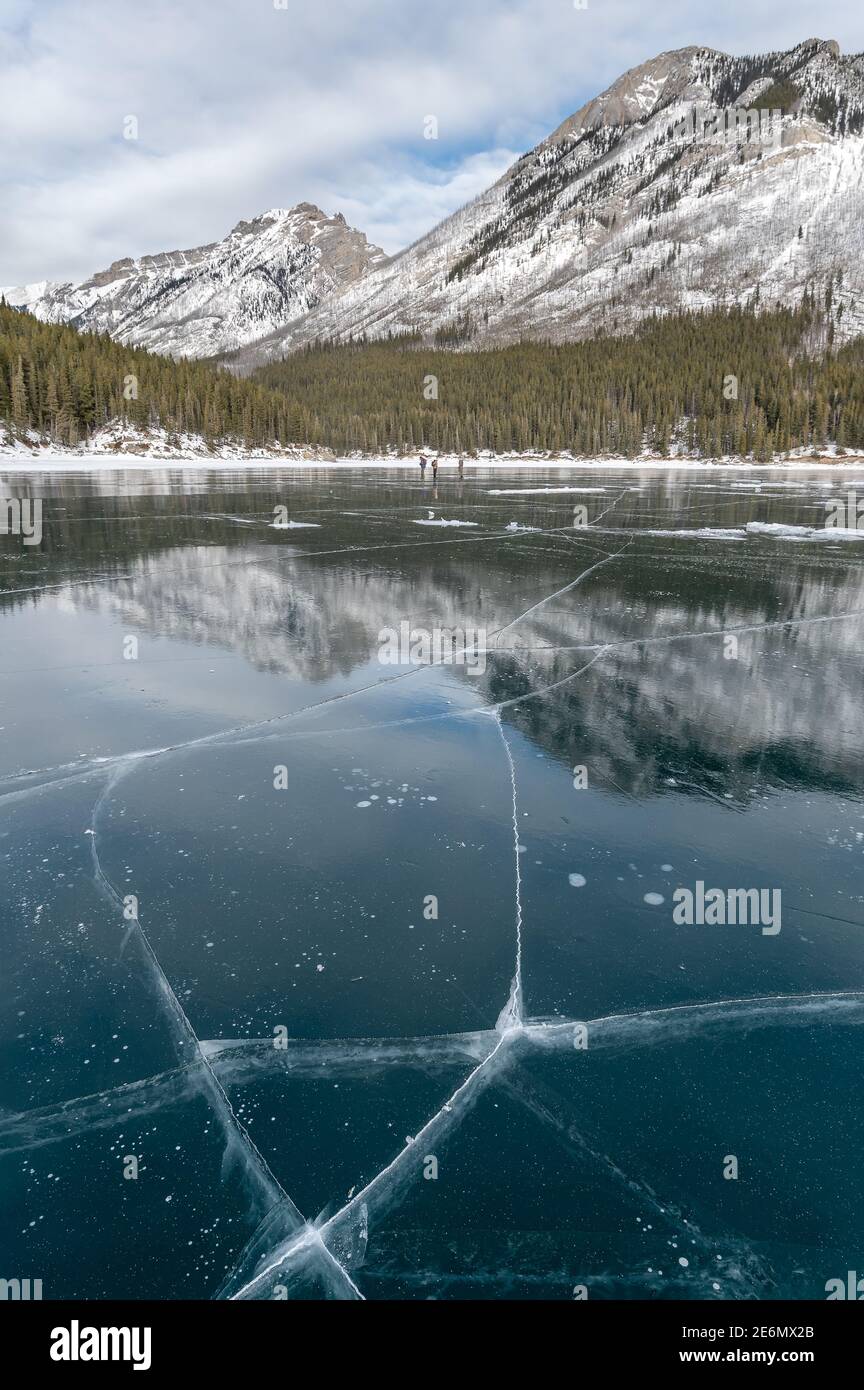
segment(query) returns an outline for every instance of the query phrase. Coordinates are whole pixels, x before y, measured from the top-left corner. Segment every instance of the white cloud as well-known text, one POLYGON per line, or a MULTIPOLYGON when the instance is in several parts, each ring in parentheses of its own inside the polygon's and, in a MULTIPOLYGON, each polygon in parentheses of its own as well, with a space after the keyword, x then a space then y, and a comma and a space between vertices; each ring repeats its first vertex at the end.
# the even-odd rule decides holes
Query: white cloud
POLYGON ((372 242, 394 251, 412 243, 455 210, 471 200, 496 181, 519 156, 522 150, 496 149, 466 156, 449 169, 424 164, 402 169, 396 161, 388 168, 377 165, 351 170, 355 177, 353 190, 340 184, 322 193, 321 202, 328 206, 338 207, 352 224, 362 228, 372 242))
MULTIPOLYGON (((802 0, 730 0, 724 6, 689 0, 648 7, 638 0, 590 0, 581 12, 568 0, 470 0, 430 5, 426 0, 330 0, 314 5, 295 0, 279 11, 269 0, 0 0, 0 283, 81 277, 120 257, 212 241, 261 209, 310 200, 345 217, 394 252, 494 180, 509 163, 625 69, 662 50, 698 41, 738 52, 787 47, 810 35, 814 19, 802 0), (123 120, 132 114, 139 120, 139 141, 123 140, 123 120), (424 117, 437 116, 440 138, 424 141, 424 117)), ((818 12, 821 35, 854 44, 848 8, 838 0, 826 0, 818 12)))

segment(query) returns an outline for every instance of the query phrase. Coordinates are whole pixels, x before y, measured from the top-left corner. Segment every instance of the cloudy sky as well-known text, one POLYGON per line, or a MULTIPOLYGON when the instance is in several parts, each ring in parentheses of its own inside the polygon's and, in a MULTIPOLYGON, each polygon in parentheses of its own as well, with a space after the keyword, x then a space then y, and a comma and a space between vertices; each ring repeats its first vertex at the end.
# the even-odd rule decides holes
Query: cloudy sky
POLYGON ((785 48, 814 35, 838 40, 844 53, 864 49, 864 23, 848 0, 824 0, 817 8, 803 0, 589 0, 582 10, 571 0, 0 0, 0 285, 83 277, 118 258, 219 240, 239 219, 306 200, 340 212, 390 253, 406 245, 495 179, 511 161, 626 69, 663 50, 699 43, 738 53, 785 48), (425 138, 430 115, 438 121, 438 139, 425 138))

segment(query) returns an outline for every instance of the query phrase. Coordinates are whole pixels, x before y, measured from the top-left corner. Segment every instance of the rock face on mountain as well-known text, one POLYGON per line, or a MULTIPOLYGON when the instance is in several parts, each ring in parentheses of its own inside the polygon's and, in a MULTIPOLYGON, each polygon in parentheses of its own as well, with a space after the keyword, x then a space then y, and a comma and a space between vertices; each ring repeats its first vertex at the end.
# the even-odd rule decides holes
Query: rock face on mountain
POLYGON ((279 356, 314 338, 413 332, 463 346, 511 342, 527 335, 558 341, 627 330, 648 313, 756 302, 768 306, 797 303, 808 286, 824 295, 829 281, 839 337, 864 332, 864 55, 842 57, 835 42, 812 39, 787 52, 739 58, 698 46, 665 53, 626 73, 520 160, 491 188, 405 251, 299 320, 237 356, 241 369, 279 356), (736 126, 734 113, 744 108, 763 112, 736 126))
POLYGON ((329 217, 312 204, 304 203, 290 210, 272 209, 249 221, 241 221, 223 241, 188 250, 120 260, 79 285, 43 283, 5 292, 8 301, 26 308, 49 322, 69 322, 81 329, 107 332, 118 340, 174 356, 199 357, 234 350, 316 308, 327 296, 359 280, 384 259, 383 252, 369 244, 362 233, 349 227, 342 216, 329 217))

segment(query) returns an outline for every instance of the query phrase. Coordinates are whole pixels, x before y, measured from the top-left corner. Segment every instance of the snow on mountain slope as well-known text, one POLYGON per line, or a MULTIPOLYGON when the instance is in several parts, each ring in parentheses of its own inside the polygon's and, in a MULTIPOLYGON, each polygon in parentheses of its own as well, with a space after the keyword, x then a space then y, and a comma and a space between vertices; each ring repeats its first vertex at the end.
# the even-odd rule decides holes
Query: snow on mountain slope
POLYGON ((525 336, 559 341, 630 329, 647 314, 737 304, 796 304, 807 288, 824 297, 830 283, 835 336, 841 340, 864 330, 864 55, 842 56, 835 42, 811 39, 786 52, 737 58, 700 46, 665 53, 624 74, 513 165, 495 185, 391 260, 339 217, 329 218, 312 204, 266 212, 212 245, 118 262, 80 285, 36 284, 5 292, 8 300, 47 320, 108 332, 119 340, 177 356, 223 355, 244 371, 320 337, 342 338, 418 332, 426 339, 466 347, 515 341, 525 336), (724 128, 730 111, 759 106, 784 113, 767 131, 746 140, 724 128))
POLYGON ((758 302, 764 307, 799 302, 805 287, 823 292, 831 278, 836 332, 840 339, 864 331, 864 55, 842 57, 835 42, 813 39, 787 52, 740 59, 698 46, 665 53, 626 73, 520 160, 490 189, 409 248, 287 327, 236 355, 237 366, 245 370, 321 336, 338 338, 414 331, 464 346, 515 341, 526 335, 559 341, 588 336, 597 330, 625 331, 650 312, 758 302), (748 141, 726 131, 726 111, 756 105, 784 112, 779 123, 748 141), (720 113, 720 132, 710 123, 720 113))
POLYGON ((5 297, 7 302, 15 307, 33 312, 35 306, 48 295, 58 288, 56 284, 49 281, 44 280, 27 285, 12 287, 0 287, 0 297, 5 297))
POLYGON ((290 210, 272 209, 249 222, 241 221, 223 241, 192 249, 121 260, 79 285, 42 283, 4 292, 9 303, 26 308, 48 322, 70 322, 78 328, 106 332, 121 341, 175 356, 198 357, 233 350, 314 309, 326 296, 358 280, 385 257, 362 233, 348 227, 341 214, 331 218, 306 202, 290 210))

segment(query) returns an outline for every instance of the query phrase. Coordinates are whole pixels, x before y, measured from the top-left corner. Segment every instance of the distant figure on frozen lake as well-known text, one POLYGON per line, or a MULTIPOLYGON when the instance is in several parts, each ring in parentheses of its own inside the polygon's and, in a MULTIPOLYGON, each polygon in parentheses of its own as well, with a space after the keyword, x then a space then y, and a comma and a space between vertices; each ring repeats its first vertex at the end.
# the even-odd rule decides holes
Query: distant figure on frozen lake
POLYGON ((464 478, 464 456, 460 455, 458 465, 458 474, 459 478, 464 478))
POLYGON ((438 464, 438 460, 436 456, 433 456, 431 461, 433 482, 437 480, 438 464))
POLYGON ((427 461, 424 455, 420 453, 419 458, 419 465, 421 473, 421 477, 425 475, 426 465, 427 461))

